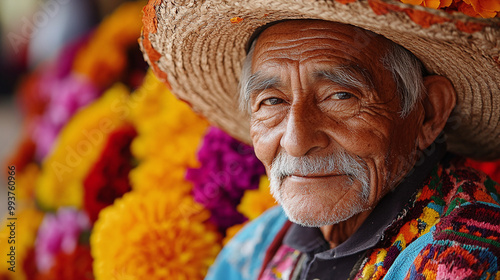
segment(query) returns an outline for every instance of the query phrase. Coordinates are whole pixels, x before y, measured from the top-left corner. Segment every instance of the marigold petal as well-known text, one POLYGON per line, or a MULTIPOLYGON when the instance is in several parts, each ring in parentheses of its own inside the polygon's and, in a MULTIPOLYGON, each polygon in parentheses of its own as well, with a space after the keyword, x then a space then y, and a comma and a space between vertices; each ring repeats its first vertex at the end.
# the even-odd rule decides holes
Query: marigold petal
POLYGON ((417 5, 421 5, 424 0, 402 0, 400 1, 406 4, 417 5))
POLYGON ((439 8, 439 7, 441 3, 441 1, 439 0, 424 0, 422 4, 423 4, 423 6, 435 9, 439 8))
POLYGON ((102 211, 99 219, 96 223, 91 237, 92 253, 95 259, 94 264, 94 272, 97 280, 130 279, 202 279, 220 250, 220 235, 206 222, 209 217, 209 212, 191 198, 180 192, 174 190, 167 192, 155 190, 144 192, 133 191, 126 194, 112 205, 102 211))

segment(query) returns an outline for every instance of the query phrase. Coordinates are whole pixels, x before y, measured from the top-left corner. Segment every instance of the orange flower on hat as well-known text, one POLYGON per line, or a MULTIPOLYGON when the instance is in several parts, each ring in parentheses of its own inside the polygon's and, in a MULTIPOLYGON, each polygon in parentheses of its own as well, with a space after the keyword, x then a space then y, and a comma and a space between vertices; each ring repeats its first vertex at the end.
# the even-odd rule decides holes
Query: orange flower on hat
POLYGON ((150 280, 163 279, 203 279, 209 267, 213 262, 220 249, 220 236, 213 226, 206 223, 211 214, 191 198, 193 197, 174 190, 169 192, 154 190, 143 192, 133 191, 126 194, 112 205, 102 211, 91 236, 91 246, 94 259, 94 272, 97 280, 129 279, 146 279, 150 280))
POLYGON ((447 7, 451 5, 452 1, 453 0, 402 0, 400 1, 407 4, 416 5, 420 5, 422 6, 436 9, 441 8, 447 7))
POLYGON ((468 5, 472 6, 473 10, 482 17, 485 18, 492 18, 496 16, 500 10, 500 1, 496 0, 463 0, 463 2, 468 4, 468 5))
POLYGON ((470 16, 476 17, 491 18, 497 16, 500 9, 500 1, 496 0, 399 0, 402 2, 408 4, 415 5, 419 5, 435 9, 443 9, 449 12, 453 12, 458 11, 466 14, 470 16))

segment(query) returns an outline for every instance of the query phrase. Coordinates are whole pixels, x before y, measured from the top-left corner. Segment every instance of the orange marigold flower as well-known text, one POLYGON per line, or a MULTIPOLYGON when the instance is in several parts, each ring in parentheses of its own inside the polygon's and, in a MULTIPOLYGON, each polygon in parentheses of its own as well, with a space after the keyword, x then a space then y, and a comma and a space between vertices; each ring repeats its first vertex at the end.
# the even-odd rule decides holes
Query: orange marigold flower
POLYGON ((423 1, 424 0, 401 0, 402 3, 414 5, 421 5, 423 1))
POLYGON ((142 25, 141 18, 142 15, 141 10, 145 3, 144 1, 138 1, 136 2, 129 2, 122 5, 111 15, 102 22, 94 33, 89 43, 78 53, 73 65, 73 70, 88 77, 97 85, 105 89, 111 82, 116 81, 127 64, 126 52, 128 47, 136 45, 140 34, 142 25))
POLYGON ((454 1, 450 0, 441 0, 441 2, 439 8, 442 8, 449 7, 452 3, 454 1))
POLYGON ((122 279, 146 279, 150 280, 161 279, 203 279, 209 267, 213 262, 220 249, 220 236, 212 225, 205 223, 211 214, 191 198, 193 197, 174 190, 168 192, 156 190, 145 192, 132 191, 116 201, 113 205, 101 211, 100 217, 96 223, 91 238, 91 246, 94 259, 94 272, 97 279, 105 280, 122 279))
POLYGON ((238 17, 234 17, 230 19, 230 22, 233 23, 239 23, 243 21, 243 18, 238 17))
POLYGON ((500 10, 500 1, 496 0, 463 0, 463 2, 469 4, 477 14, 484 18, 491 18, 495 17, 500 10))
POLYGON ((496 17, 500 11, 500 1, 496 0, 399 0, 402 2, 407 4, 416 5, 420 5, 426 7, 437 9, 442 9, 450 13, 458 11, 473 17, 478 17, 489 18, 496 17))
POLYGON ((422 6, 436 9, 441 8, 448 7, 452 2, 452 0, 402 0, 400 1, 407 4, 416 5, 420 5, 422 6))

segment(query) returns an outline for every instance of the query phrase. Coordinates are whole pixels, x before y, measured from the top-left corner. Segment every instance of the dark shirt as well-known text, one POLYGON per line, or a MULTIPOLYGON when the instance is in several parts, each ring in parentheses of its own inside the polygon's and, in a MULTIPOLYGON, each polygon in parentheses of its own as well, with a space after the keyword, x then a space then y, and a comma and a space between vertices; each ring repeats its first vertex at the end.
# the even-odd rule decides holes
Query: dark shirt
POLYGON ((382 239, 384 231, 397 217, 416 193, 423 185, 425 180, 430 174, 432 170, 446 154, 446 145, 435 143, 424 151, 421 159, 398 186, 392 191, 383 197, 357 231, 344 242, 332 249, 324 238, 319 228, 301 226, 293 223, 284 236, 283 244, 304 253, 306 257, 300 265, 300 279, 348 279, 355 264, 372 248, 382 239))

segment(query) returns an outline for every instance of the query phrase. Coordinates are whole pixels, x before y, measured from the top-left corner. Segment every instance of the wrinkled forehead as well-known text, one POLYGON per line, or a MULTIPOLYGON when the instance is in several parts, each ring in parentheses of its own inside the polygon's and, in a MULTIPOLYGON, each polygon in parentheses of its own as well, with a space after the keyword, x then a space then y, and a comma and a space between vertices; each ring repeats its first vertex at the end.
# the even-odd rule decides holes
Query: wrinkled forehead
POLYGON ((382 59, 394 43, 386 38, 369 31, 349 25, 319 20, 291 20, 277 23, 270 26, 261 32, 256 41, 252 61, 252 72, 264 69, 285 63, 303 63, 307 61, 307 65, 314 70, 322 70, 327 69, 331 66, 348 66, 365 70, 375 78, 374 84, 376 88, 383 88, 386 80, 392 80, 392 76, 383 64, 382 59))
POLYGON ((269 51, 266 47, 272 44, 275 51, 293 51, 297 53, 308 51, 309 48, 340 49, 357 56, 360 53, 366 53, 367 56, 380 56, 386 53, 389 47, 394 43, 384 37, 367 30, 350 25, 333 22, 318 20, 289 20, 271 24, 262 28, 256 32, 253 37, 256 41, 255 50, 263 49, 269 51))

